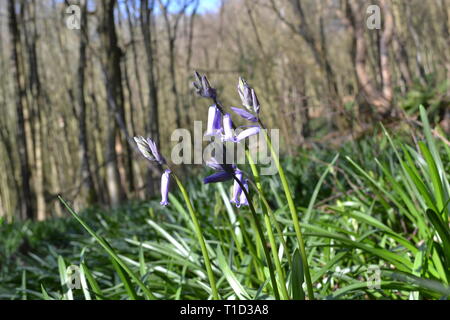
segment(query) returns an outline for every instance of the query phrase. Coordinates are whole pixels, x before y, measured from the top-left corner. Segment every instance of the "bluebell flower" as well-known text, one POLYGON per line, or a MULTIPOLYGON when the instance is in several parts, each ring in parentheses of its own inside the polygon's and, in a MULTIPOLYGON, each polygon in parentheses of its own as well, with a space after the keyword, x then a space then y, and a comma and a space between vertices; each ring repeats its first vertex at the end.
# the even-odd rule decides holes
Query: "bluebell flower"
POLYGON ((220 171, 204 178, 203 181, 204 184, 215 183, 220 182, 224 182, 232 179, 233 178, 233 174, 229 172, 224 171, 220 171))
POLYGON ((212 136, 223 133, 222 132, 222 115, 220 111, 217 107, 216 105, 213 105, 209 107, 208 111, 207 130, 205 134, 205 136, 212 136))
POLYGON ((234 136, 233 122, 232 124, 231 114, 227 113, 223 116, 223 129, 224 133, 222 137, 222 141, 234 141, 235 137, 234 136))
POLYGON ((166 163, 165 159, 161 156, 155 143, 152 139, 149 138, 145 139, 144 137, 140 136, 138 137, 134 137, 134 139, 137 144, 139 150, 145 158, 146 158, 151 161, 155 161, 162 165, 166 163))
POLYGON ((233 174, 235 170, 235 165, 225 164, 220 163, 214 158, 212 158, 212 159, 206 162, 206 165, 213 169, 217 171, 217 172, 203 179, 204 184, 212 183, 221 182, 227 181, 233 179, 233 174))
POLYGON ((246 109, 251 110, 252 110, 252 99, 251 88, 247 83, 242 77, 239 77, 239 80, 237 88, 238 89, 238 93, 241 99, 242 104, 246 109))
MULTIPOLYGON (((245 191, 242 191, 240 196, 240 200, 239 200, 241 207, 242 205, 247 206, 249 205, 248 200, 244 192, 245 191)), ((243 183, 244 187, 248 194, 249 187, 248 186, 248 179, 245 179, 243 183)))
MULTIPOLYGON (((223 129, 224 133, 222 136, 222 141, 226 141, 239 142, 248 137, 252 135, 257 134, 261 131, 259 126, 252 126, 248 129, 241 131, 236 137, 234 132, 233 125, 230 114, 226 113, 223 118, 223 129)), ((240 110, 246 112, 245 110, 239 109, 240 110)))
POLYGON ((236 142, 239 142, 250 136, 257 134, 259 134, 260 130, 260 127, 258 126, 253 126, 255 127, 251 127, 248 129, 244 130, 237 135, 235 139, 236 142))
MULTIPOLYGON (((242 191, 242 189, 239 183, 235 180, 234 182, 233 189, 233 194, 231 199, 230 202, 235 204, 238 209, 240 206, 240 199, 242 191)), ((241 170, 237 169, 236 169, 235 173, 236 179, 237 179, 242 182, 243 174, 241 170)))
POLYGON ((234 107, 231 107, 232 110, 241 117, 247 120, 252 122, 256 122, 257 121, 257 117, 251 113, 243 109, 234 107))
POLYGON ((259 101, 255 92, 242 77, 239 78, 238 87, 238 93, 241 99, 242 104, 247 110, 252 111, 256 114, 259 114, 260 106, 259 101))
POLYGON ((193 82, 193 85, 195 89, 196 93, 203 97, 208 98, 210 98, 214 100, 216 99, 216 89, 211 87, 210 83, 205 75, 200 76, 199 72, 195 72, 195 76, 197 81, 193 82))
POLYGON ((162 175, 161 178, 161 195, 162 199, 160 203, 161 205, 165 206, 169 204, 168 199, 168 195, 170 180, 170 176, 171 170, 167 169, 166 169, 162 175))

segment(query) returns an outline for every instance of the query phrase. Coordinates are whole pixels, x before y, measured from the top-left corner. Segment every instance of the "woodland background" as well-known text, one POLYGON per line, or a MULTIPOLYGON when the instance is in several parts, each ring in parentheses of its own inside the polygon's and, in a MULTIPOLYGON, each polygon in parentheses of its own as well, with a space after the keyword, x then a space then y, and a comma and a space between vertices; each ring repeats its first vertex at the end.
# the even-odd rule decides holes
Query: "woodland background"
POLYGON ((154 138, 165 154, 170 152, 170 136, 174 128, 192 128, 194 120, 206 120, 207 102, 195 96, 192 87, 194 69, 207 75, 225 105, 240 106, 236 89, 238 76, 243 76, 257 91, 266 125, 281 129, 282 155, 294 155, 301 149, 337 148, 345 142, 373 134, 374 127, 381 121, 393 130, 406 127, 413 132, 421 126, 417 119, 418 106, 423 103, 433 124, 439 124, 448 135, 450 128, 450 42, 449 29, 450 0, 380 0, 376 1, 338 0, 221 0, 210 10, 203 10, 206 0, 108 0, 102 1, 6 0, 0 2, 0 216, 9 221, 20 219, 42 220, 65 215, 56 195, 61 194, 79 209, 95 204, 114 207, 128 199, 144 199, 154 194, 160 179, 137 153, 132 139, 133 135, 148 135, 154 138), (382 29, 371 30, 366 27, 367 5, 380 5, 382 17, 382 29), (81 7, 81 30, 72 30, 66 27, 66 9, 71 3, 81 7))

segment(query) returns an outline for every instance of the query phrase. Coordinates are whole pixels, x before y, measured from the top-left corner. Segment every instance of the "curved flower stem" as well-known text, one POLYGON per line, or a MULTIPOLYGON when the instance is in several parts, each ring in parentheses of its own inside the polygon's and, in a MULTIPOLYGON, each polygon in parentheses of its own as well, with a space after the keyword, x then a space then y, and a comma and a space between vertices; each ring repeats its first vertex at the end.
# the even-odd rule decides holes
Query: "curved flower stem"
POLYGON ((268 214, 274 225, 284 249, 288 262, 290 268, 292 268, 292 263, 287 244, 283 236, 283 232, 278 222, 273 214, 273 212, 265 196, 264 190, 263 190, 258 170, 249 151, 250 150, 246 150, 246 155, 249 161, 250 166, 252 171, 252 173, 255 179, 255 184, 250 179, 250 181, 258 191, 259 196, 261 201, 264 205, 265 208, 264 213, 268 214))
POLYGON ((312 300, 314 299, 312 284, 309 268, 308 261, 305 248, 304 241, 299 222, 297 210, 294 203, 290 189, 283 169, 280 164, 278 156, 274 149, 270 139, 265 128, 260 119, 258 119, 258 124, 259 122, 261 128, 264 133, 266 141, 271 151, 272 156, 274 159, 287 200, 293 222, 294 227, 302 260, 304 268, 305 278, 308 294, 309 299, 312 300))
MULTIPOLYGON (((278 251, 270 222, 272 220, 279 234, 287 256, 289 265, 291 266, 291 259, 288 253, 287 245, 283 238, 280 226, 279 226, 278 222, 273 215, 272 211, 265 199, 259 176, 258 171, 246 146, 245 151, 251 167, 252 172, 255 178, 258 192, 260 196, 260 199, 263 204, 262 207, 264 219, 269 238, 272 253, 275 263, 277 271, 280 277, 280 281, 282 282, 281 288, 284 299, 289 299, 289 295, 287 291, 285 277, 278 255, 278 251)), ((223 107, 217 99, 213 99, 214 103, 222 114, 225 115, 223 107)), ((256 213, 253 208, 254 219, 257 224, 258 232, 262 235, 261 227, 258 220, 256 218, 256 213)), ((268 256, 267 251, 263 242, 263 246, 270 270, 271 261, 268 256)), ((242 185, 239 180, 238 182, 242 189, 242 185)), ((247 193, 246 195, 247 199, 250 199, 247 193)), ((232 126, 235 129, 234 123, 232 126)))
MULTIPOLYGON (((261 203, 265 223, 268 234, 269 240, 271 245, 271 249, 276 268, 281 282, 281 292, 284 299, 289 299, 289 295, 286 286, 286 282, 284 272, 284 270, 282 269, 280 260, 278 256, 278 249, 272 229, 271 222, 271 218, 279 234, 280 234, 282 243, 285 249, 286 254, 287 252, 287 247, 285 242, 280 231, 278 223, 273 216, 272 212, 265 199, 261 183, 260 184, 259 174, 257 169, 250 154, 247 149, 246 154, 249 160, 252 172, 256 180, 256 189, 258 192, 261 203)), ((288 260, 290 266, 290 259, 289 254, 287 254, 288 260)))
POLYGON ((270 219, 268 215, 263 213, 264 217, 264 221, 266 225, 266 229, 268 230, 268 234, 269 240, 271 247, 272 254, 277 272, 279 277, 280 283, 281 294, 283 299, 289 300, 289 295, 286 286, 286 282, 283 270, 278 256, 278 252, 274 236, 271 228, 270 219))
POLYGON ((198 221, 197 216, 186 190, 181 182, 176 175, 172 171, 171 175, 172 175, 176 182, 182 194, 187 206, 192 219, 196 235, 200 244, 204 260, 207 273, 211 288, 213 299, 217 300, 219 299, 219 295, 217 290, 216 283, 212 269, 210 259, 202 232, 201 227, 198 221))
POLYGON ((245 187, 239 179, 233 174, 234 179, 239 185, 248 200, 249 207, 253 217, 257 230, 264 252, 267 262, 273 289, 274 291, 275 299, 279 300, 280 299, 277 282, 275 276, 274 270, 271 258, 267 248, 266 242, 257 214, 250 197, 248 192, 245 187))
MULTIPOLYGON (((265 281, 265 276, 262 269, 262 268, 259 267, 264 265, 262 261, 259 257, 259 252, 258 254, 259 248, 255 247, 250 238, 250 237, 245 229, 246 228, 242 228, 244 240, 251 255, 257 258, 252 260, 257 279, 263 282, 265 281)), ((237 214, 238 220, 241 226, 245 226, 245 224, 241 216, 237 214)), ((252 228, 256 228, 252 222, 251 224, 252 228)))

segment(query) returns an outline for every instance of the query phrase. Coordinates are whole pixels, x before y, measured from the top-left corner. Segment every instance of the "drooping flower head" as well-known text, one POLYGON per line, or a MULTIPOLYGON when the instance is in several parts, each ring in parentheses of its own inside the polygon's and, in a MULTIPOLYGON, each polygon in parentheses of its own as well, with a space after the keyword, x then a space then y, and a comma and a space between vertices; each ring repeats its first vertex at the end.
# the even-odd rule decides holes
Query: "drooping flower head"
MULTIPOLYGON (((242 191, 240 197, 239 201, 241 206, 243 206, 241 205, 247 206, 249 205, 248 200, 244 192, 245 191, 242 191)), ((249 187, 248 186, 248 179, 245 179, 243 182, 244 187, 248 194, 249 187)))
POLYGON ((166 169, 162 175, 161 178, 161 195, 162 199, 160 203, 161 205, 166 206, 169 204, 168 199, 168 194, 170 182, 170 176, 171 170, 167 169, 166 169))
MULTIPOLYGON (((224 134, 222 136, 222 141, 239 142, 250 136, 260 133, 260 126, 250 126, 249 128, 242 131, 236 136, 234 130, 233 123, 231 119, 231 115, 227 113, 223 116, 223 130, 224 134)), ((237 109, 242 114, 246 116, 248 115, 252 116, 251 114, 246 111, 242 109, 232 107, 233 110, 237 109)), ((255 120, 257 118, 253 116, 255 120)))
MULTIPOLYGON (((151 161, 157 161, 160 165, 164 165, 166 162, 159 152, 155 143, 152 139, 139 136, 140 137, 134 137, 134 139, 137 144, 139 150, 145 158, 151 161)), ((168 199, 169 184, 170 180, 170 175, 171 171, 167 168, 161 176, 161 195, 162 199, 160 203, 161 205, 165 206, 169 204, 168 199)))
POLYGON ((217 172, 204 178, 203 181, 204 184, 215 183, 220 182, 224 182, 232 179, 233 177, 232 173, 231 173, 224 171, 219 171, 217 172))
POLYGON ((207 130, 205 134, 205 136, 212 136, 223 133, 222 132, 222 115, 220 111, 217 107, 216 105, 209 106, 208 113, 207 130))
POLYGON ((166 163, 165 159, 161 156, 155 143, 152 139, 149 138, 145 139, 144 137, 140 136, 138 137, 134 137, 134 139, 137 145, 139 150, 145 158, 146 158, 150 161, 155 161, 162 165, 166 163))
POLYGON ((226 113, 223 117, 223 129, 224 133, 222 137, 222 141, 233 141, 233 143, 235 139, 234 134, 233 124, 232 122, 231 115, 228 113, 226 113))
POLYGON ((200 74, 199 73, 195 71, 195 75, 196 79, 193 83, 194 88, 197 94, 199 94, 201 97, 210 98, 214 100, 216 99, 216 89, 211 87, 210 83, 205 75, 200 76, 200 74))
POLYGON ((236 165, 219 163, 216 158, 212 158, 206 162, 206 165, 211 168, 217 171, 217 172, 203 179, 204 184, 214 183, 227 181, 232 179, 235 170, 235 166, 236 165))
POLYGON ((257 121, 257 117, 251 113, 243 109, 234 107, 231 107, 232 110, 238 115, 248 121, 255 122, 257 121))
POLYGON ((244 130, 238 134, 235 138, 235 142, 239 142, 245 139, 246 138, 256 134, 259 134, 260 130, 260 127, 258 126, 253 126, 249 128, 244 130))
MULTIPOLYGON (((241 204, 240 200, 241 198, 242 189, 239 183, 235 180, 234 182, 233 189, 233 194, 231 200, 230 198, 230 202, 235 204, 237 208, 239 208, 241 204)), ((243 182, 243 174, 241 170, 237 169, 235 171, 235 176, 239 181, 243 182)))

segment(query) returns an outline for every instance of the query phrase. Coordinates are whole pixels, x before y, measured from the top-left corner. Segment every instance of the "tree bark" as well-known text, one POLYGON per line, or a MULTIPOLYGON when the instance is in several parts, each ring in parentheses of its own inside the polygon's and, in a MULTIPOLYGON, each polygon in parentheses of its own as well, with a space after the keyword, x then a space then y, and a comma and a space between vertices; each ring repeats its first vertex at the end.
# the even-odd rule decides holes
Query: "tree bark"
MULTIPOLYGON (((155 73, 156 67, 154 56, 154 51, 155 51, 152 32, 151 28, 154 8, 155 4, 155 0, 141 0, 140 9, 140 22, 147 62, 147 79, 149 91, 149 97, 148 101, 149 107, 148 113, 149 117, 147 124, 146 130, 158 146, 160 146, 160 136, 158 102, 158 90, 155 73)), ((149 195, 154 195, 156 188, 156 177, 150 167, 147 173, 147 191, 149 195)))
MULTIPOLYGON (((132 20, 132 14, 127 1, 125 4, 127 15, 128 26, 130 31, 130 41, 132 50, 133 66, 134 71, 138 89, 138 94, 140 105, 140 110, 143 114, 144 104, 145 106, 143 92, 138 59, 138 55, 136 43, 135 31, 135 27, 132 20)), ((134 6, 134 1, 133 4, 134 6)))
MULTIPOLYGON (((327 88, 332 98, 332 100, 336 99, 340 99, 335 73, 332 67, 328 58, 327 52, 324 39, 321 41, 321 45, 315 38, 311 29, 306 20, 306 17, 300 0, 290 0, 295 13, 299 19, 299 23, 297 28, 297 32, 304 40, 307 44, 311 51, 316 62, 321 68, 325 73, 326 78, 327 82, 327 88)), ((323 29, 322 32, 323 35, 323 29)))
POLYGON ((108 110, 110 120, 108 122, 108 134, 106 146, 106 168, 107 184, 110 202, 113 207, 116 207, 121 201, 125 199, 125 193, 120 176, 119 169, 119 162, 116 147, 116 142, 119 149, 124 150, 121 146, 121 139, 116 121, 118 116, 123 115, 123 94, 121 84, 121 77, 120 62, 122 53, 118 45, 114 19, 114 9, 116 2, 115 0, 106 0, 101 2, 101 35, 104 52, 104 56, 103 60, 108 110))
POLYGON ((86 54, 86 49, 89 40, 88 35, 88 25, 87 12, 88 0, 81 0, 81 6, 80 36, 79 45, 79 57, 77 78, 78 108, 78 120, 79 130, 78 141, 80 146, 79 157, 80 159, 81 183, 83 190, 82 191, 83 197, 88 205, 97 202, 97 194, 92 176, 89 153, 88 136, 86 120, 86 110, 87 108, 85 96, 85 80, 87 59, 86 54))
POLYGON ((14 81, 16 97, 17 132, 17 148, 19 155, 21 182, 21 192, 20 196, 21 210, 21 214, 22 218, 34 219, 34 215, 33 200, 34 196, 30 181, 31 177, 31 172, 29 164, 29 159, 24 114, 24 101, 26 98, 26 91, 24 83, 24 77, 20 62, 21 49, 20 38, 20 30, 18 26, 17 17, 15 9, 15 0, 9 0, 8 4, 9 26, 9 30, 11 37, 11 52, 12 70, 14 81))
POLYGON ((35 164, 35 173, 34 180, 36 200, 36 216, 38 221, 44 221, 47 215, 46 210, 45 187, 45 172, 43 150, 44 141, 42 112, 45 107, 44 101, 43 90, 41 83, 37 52, 37 41, 38 37, 36 19, 36 0, 26 3, 26 9, 29 19, 29 26, 26 30, 25 37, 27 46, 29 66, 29 89, 33 99, 31 104, 33 119, 31 124, 33 129, 35 164))
POLYGON ((352 53, 355 66, 355 70, 358 83, 360 89, 363 93, 366 101, 371 105, 375 107, 377 114, 383 117, 389 116, 392 111, 392 101, 393 95, 388 49, 392 38, 393 26, 393 18, 387 3, 384 1, 380 1, 385 16, 382 32, 379 43, 380 68, 381 90, 378 90, 374 80, 371 79, 367 71, 367 46, 365 38, 365 16, 360 13, 364 11, 359 2, 353 0, 349 0, 347 13, 353 33, 354 39, 352 53))

